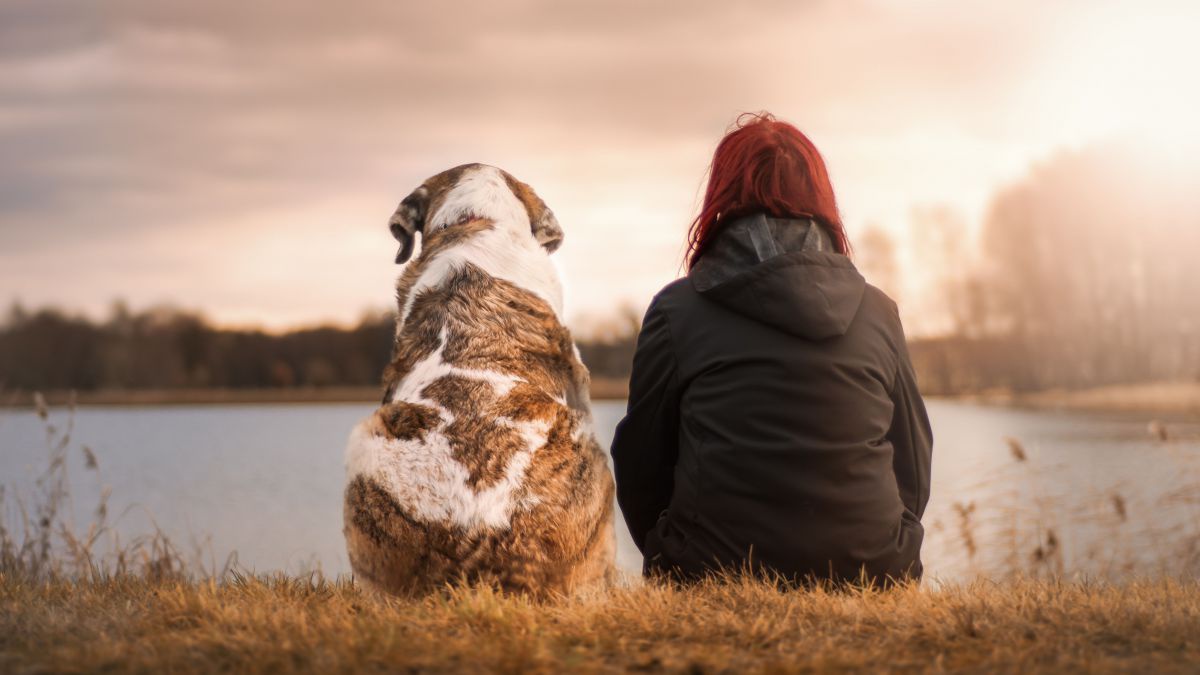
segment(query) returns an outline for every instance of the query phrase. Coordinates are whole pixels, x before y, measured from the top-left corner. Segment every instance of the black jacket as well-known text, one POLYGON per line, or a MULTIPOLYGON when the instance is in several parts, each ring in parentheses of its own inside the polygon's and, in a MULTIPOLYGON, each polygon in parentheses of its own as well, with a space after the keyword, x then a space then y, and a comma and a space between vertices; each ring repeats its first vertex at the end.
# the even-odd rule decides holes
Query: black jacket
POLYGON ((757 214, 729 223, 687 276, 670 284, 655 297, 646 314, 634 358, 627 415, 618 426, 612 450, 618 499, 633 538, 645 556, 647 572, 666 571, 690 579, 717 567, 767 569, 791 578, 874 579, 920 577, 921 517, 929 497, 932 433, 916 384, 896 306, 885 294, 867 284, 848 258, 833 251, 823 230, 809 221, 774 219, 757 214))

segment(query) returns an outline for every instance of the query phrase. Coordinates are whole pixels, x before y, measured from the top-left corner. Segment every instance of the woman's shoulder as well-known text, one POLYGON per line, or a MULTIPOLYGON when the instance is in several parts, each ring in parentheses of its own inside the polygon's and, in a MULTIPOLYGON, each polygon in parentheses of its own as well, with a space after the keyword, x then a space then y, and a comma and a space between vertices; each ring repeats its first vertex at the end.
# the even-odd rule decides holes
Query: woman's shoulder
POLYGON ((882 290, 867 283, 860 308, 859 315, 869 323, 875 325, 880 333, 887 336, 887 340, 896 350, 905 340, 905 332, 900 316, 898 304, 882 290))
POLYGON ((667 311, 674 310, 693 302, 698 296, 688 277, 685 276, 674 280, 666 285, 655 294, 650 303, 649 310, 667 311))
POLYGON ((868 306, 887 315, 899 317, 898 304, 881 289, 867 282, 864 292, 862 302, 863 306, 868 306))

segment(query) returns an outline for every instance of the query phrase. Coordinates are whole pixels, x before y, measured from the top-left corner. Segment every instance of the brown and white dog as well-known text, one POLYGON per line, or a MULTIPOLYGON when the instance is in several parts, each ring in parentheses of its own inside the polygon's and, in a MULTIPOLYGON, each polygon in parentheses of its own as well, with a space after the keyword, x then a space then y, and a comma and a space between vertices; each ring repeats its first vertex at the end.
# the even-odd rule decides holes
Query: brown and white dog
POLYGON ((403 200, 389 223, 401 246, 396 263, 409 260, 418 231, 422 238, 422 253, 404 271, 397 285, 398 313, 393 358, 384 375, 385 393, 381 408, 354 428, 347 447, 344 528, 350 562, 357 581, 374 590, 399 594, 417 594, 454 581, 482 582, 536 594, 566 593, 607 580, 612 571, 615 542, 612 526, 613 483, 604 454, 592 433, 588 373, 562 320, 562 287, 549 255, 561 244, 562 232, 554 216, 532 189, 496 167, 469 163, 432 177, 403 200))

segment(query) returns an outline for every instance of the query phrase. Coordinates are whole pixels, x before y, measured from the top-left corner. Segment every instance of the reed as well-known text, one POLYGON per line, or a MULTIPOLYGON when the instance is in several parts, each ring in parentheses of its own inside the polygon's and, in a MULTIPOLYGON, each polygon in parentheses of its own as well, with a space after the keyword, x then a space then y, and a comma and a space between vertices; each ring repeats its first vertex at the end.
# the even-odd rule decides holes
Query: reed
MULTIPOLYGON (((76 448, 83 458, 84 470, 96 475, 101 462, 89 445, 75 445, 73 436, 76 399, 69 396, 61 421, 53 417, 45 399, 39 392, 33 395, 33 413, 43 422, 46 465, 34 483, 32 494, 9 493, 6 486, 0 484, 0 573, 11 579, 17 578, 35 582, 88 579, 99 580, 116 577, 134 577, 151 580, 224 575, 227 570, 204 569, 202 551, 186 557, 171 538, 150 517, 151 527, 148 532, 123 540, 107 508, 112 489, 104 488, 86 523, 75 522, 75 505, 71 497, 68 454, 76 448)), ((236 557, 232 556, 227 560, 226 569, 236 557)), ((117 518, 129 515, 127 510, 117 518)))

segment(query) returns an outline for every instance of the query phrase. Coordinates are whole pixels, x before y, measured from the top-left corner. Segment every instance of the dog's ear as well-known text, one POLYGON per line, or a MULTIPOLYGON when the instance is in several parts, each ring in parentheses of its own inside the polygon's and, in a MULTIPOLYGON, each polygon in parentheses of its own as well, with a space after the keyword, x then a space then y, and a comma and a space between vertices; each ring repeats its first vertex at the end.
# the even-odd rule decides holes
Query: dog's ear
POLYGON ((560 247, 563 239, 563 232, 555 216, 540 197, 526 184, 516 179, 507 172, 503 172, 504 177, 515 196, 523 203, 529 216, 531 227, 531 231, 537 242, 545 248, 551 254, 560 247))
POLYGON ((429 190, 423 185, 404 198, 389 221, 389 227, 392 234, 401 245, 395 259, 396 264, 402 264, 408 261, 413 252, 416 233, 423 232, 428 211, 429 201, 429 190))
POLYGON ((543 206, 543 210, 536 219, 531 219, 531 230, 535 238, 549 253, 553 253, 561 246, 564 234, 555 216, 551 210, 543 206))

